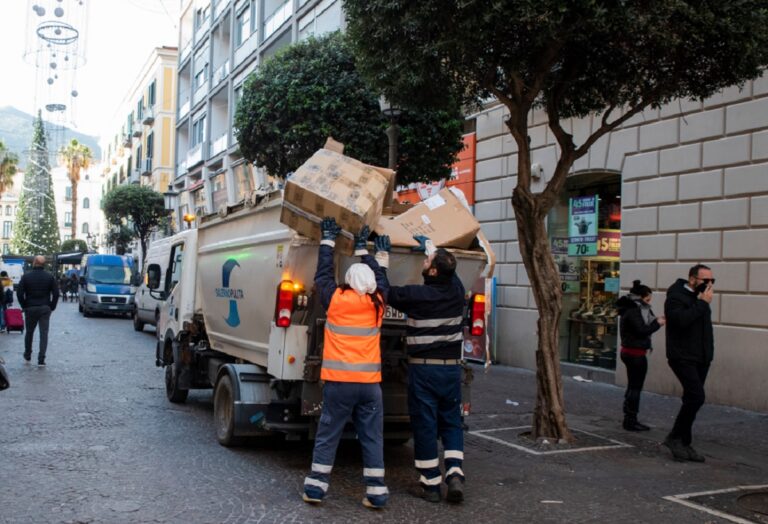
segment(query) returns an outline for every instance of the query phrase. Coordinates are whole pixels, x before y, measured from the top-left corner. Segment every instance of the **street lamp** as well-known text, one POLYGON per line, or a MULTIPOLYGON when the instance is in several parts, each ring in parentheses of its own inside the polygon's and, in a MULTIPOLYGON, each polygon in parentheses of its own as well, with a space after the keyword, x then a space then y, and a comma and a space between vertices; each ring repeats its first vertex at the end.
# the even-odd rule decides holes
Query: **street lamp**
POLYGON ((399 132, 397 122, 402 110, 397 106, 392 104, 384 95, 381 95, 379 100, 380 110, 389 120, 389 125, 386 131, 389 143, 389 148, 388 165, 389 169, 395 170, 396 168, 398 153, 398 138, 399 132))
POLYGON ((173 190, 173 186, 169 183, 167 191, 163 193, 164 199, 164 204, 165 208, 169 210, 169 215, 166 228, 166 234, 169 236, 173 234, 173 216, 174 208, 178 194, 179 193, 173 190))

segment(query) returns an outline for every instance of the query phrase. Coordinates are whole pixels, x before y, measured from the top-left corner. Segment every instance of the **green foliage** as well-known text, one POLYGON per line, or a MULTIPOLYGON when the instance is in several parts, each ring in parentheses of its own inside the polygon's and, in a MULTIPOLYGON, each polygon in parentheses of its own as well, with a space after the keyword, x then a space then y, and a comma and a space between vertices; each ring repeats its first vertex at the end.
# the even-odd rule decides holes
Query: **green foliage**
MULTIPOLYGON (((282 176, 295 170, 323 145, 328 135, 345 144, 345 154, 367 163, 386 166, 388 159, 388 142, 385 132, 389 122, 381 113, 378 103, 378 92, 367 86, 357 71, 358 65, 344 36, 338 32, 319 39, 311 38, 288 48, 267 62, 246 81, 235 115, 235 125, 239 146, 245 158, 266 169, 271 175, 282 176)), ((461 148, 462 119, 459 106, 443 97, 443 103, 429 110, 416 107, 403 113, 398 120, 400 135, 397 167, 399 183, 434 180, 448 176, 456 154, 461 148)))
POLYGON ((511 0, 492 2, 465 0, 460 2, 389 0, 349 0, 344 3, 348 16, 348 28, 365 75, 394 98, 404 103, 414 100, 425 102, 443 97, 448 92, 460 95, 465 102, 477 102, 488 97, 509 97, 512 102, 530 96, 542 104, 552 99, 559 117, 582 116, 612 107, 647 105, 654 107, 676 98, 705 98, 723 88, 758 76, 768 59, 768 7, 763 0, 712 1, 654 0, 641 2, 593 0, 575 2, 564 0, 511 0))
POLYGON ((8 189, 12 188, 14 175, 16 174, 19 161, 18 156, 7 148, 4 142, 0 139, 0 195, 8 189))
POLYGON ((115 247, 116 254, 123 255, 126 253, 128 247, 135 237, 135 233, 133 229, 124 225, 120 225, 112 229, 107 236, 107 244, 115 247))
POLYGON ((12 240, 12 248, 14 252, 22 255, 51 254, 59 250, 60 240, 46 139, 41 113, 39 113, 33 124, 33 133, 28 168, 25 173, 12 240))
POLYGON ((103 201, 103 211, 108 222, 115 226, 123 226, 124 221, 131 225, 134 233, 139 239, 141 246, 142 258, 146 256, 147 239, 152 230, 157 227, 168 213, 164 206, 164 196, 147 186, 129 184, 117 186, 106 195, 103 201))
POLYGON ((88 247, 86 241, 81 239, 69 239, 62 242, 61 247, 61 252, 67 253, 76 251, 84 253, 88 251, 88 247))

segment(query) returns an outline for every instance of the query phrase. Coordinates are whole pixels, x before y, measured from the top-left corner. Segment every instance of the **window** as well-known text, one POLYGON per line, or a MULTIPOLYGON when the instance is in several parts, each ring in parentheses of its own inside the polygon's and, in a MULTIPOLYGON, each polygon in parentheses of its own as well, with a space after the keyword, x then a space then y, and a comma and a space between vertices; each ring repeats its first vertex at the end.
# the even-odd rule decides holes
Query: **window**
POLYGON ((264 6, 265 14, 263 30, 263 39, 265 40, 284 24, 291 17, 293 3, 289 0, 281 2, 277 6, 278 0, 266 1, 264 6))
POLYGON ((148 107, 152 107, 155 105, 156 101, 156 80, 153 80, 148 89, 148 107))
POLYGON ((140 169, 141 165, 142 153, 142 147, 138 145, 137 149, 136 158, 136 169, 140 169))
POLYGON ((195 13, 195 29, 200 28, 208 19, 210 15, 210 4, 205 7, 197 9, 195 13))
POLYGON ((151 133, 147 136, 146 149, 146 158, 151 160, 153 157, 153 148, 154 138, 153 133, 151 133))
POLYGON ((12 214, 12 208, 10 205, 6 205, 5 210, 5 215, 7 216, 11 216, 12 214))
POLYGON ((194 203, 194 211, 196 215, 201 216, 206 215, 206 190, 204 185, 198 190, 192 192, 192 199, 194 203))
POLYGON ((10 248, 9 244, 5 243, 3 245, 2 252, 4 255, 9 254, 10 254, 10 248))
POLYGON ((138 122, 139 120, 140 122, 143 117, 143 101, 144 100, 140 99, 137 103, 136 115, 138 122))
POLYGON ((205 135, 205 114, 193 122, 192 131, 192 146, 195 146, 203 142, 205 135))
POLYGON ((192 89, 194 91, 201 87, 208 79, 209 67, 208 61, 210 50, 208 44, 205 44, 195 55, 193 64, 194 70, 194 75, 192 89))
POLYGON ((72 188, 71 186, 67 186, 65 189, 65 200, 67 201, 71 201, 72 199, 72 188))
POLYGON ((245 8, 240 11, 237 16, 235 22, 235 46, 238 47, 244 43, 247 40, 251 33, 251 6, 250 2, 245 8))
POLYGON ((215 213, 221 206, 226 204, 228 199, 227 194, 226 182, 224 172, 211 178, 210 181, 213 189, 212 196, 213 209, 215 213))
POLYGON ((303 40, 313 35, 318 36, 337 30, 341 27, 343 15, 342 16, 341 0, 323 0, 321 3, 312 9, 303 17, 299 21, 298 27, 299 31, 299 40, 303 40))
POLYGON ((253 165, 244 161, 233 168, 236 193, 236 200, 240 201, 248 195, 253 188, 253 165))
POLYGON ((89 232, 89 224, 86 222, 85 221, 82 225, 82 226, 81 230, 83 234, 88 234, 89 232))
POLYGON ((72 213, 70 212, 65 212, 65 214, 64 223, 65 227, 71 227, 72 223, 72 213))
POLYGON ((12 237, 13 222, 11 221, 4 221, 3 226, 3 237, 4 239, 8 239, 12 237))
POLYGON ((88 197, 86 197, 83 199, 83 203, 82 205, 83 209, 89 209, 90 207, 90 201, 88 197))
POLYGON ((197 73, 196 71, 193 81, 193 90, 197 90, 201 86, 204 84, 208 76, 208 64, 206 63, 197 73))
POLYGON ((184 250, 184 244, 179 244, 173 247, 171 257, 171 264, 169 267, 168 271, 170 278, 166 280, 166 294, 170 294, 180 280, 182 273, 183 254, 184 250))
POLYGON ((71 240, 72 238, 73 237, 69 234, 65 234, 67 235, 64 235, 63 240, 71 240))

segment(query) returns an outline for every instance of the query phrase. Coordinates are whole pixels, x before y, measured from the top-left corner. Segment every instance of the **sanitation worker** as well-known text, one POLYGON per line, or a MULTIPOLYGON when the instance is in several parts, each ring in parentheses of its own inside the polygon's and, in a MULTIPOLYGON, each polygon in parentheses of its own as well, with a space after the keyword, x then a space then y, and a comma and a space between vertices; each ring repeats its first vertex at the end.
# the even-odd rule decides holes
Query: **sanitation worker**
POLYGON ((463 437, 461 417, 461 389, 462 371, 463 317, 465 306, 465 289, 456 274, 456 258, 445 249, 436 249, 428 237, 416 236, 421 246, 415 249, 426 253, 422 274, 424 285, 392 286, 389 291, 388 304, 406 315, 406 339, 408 355, 408 403, 414 442, 415 465, 420 475, 417 496, 434 503, 441 501, 442 474, 439 466, 438 437, 442 440, 444 451, 445 481, 447 485, 446 499, 453 503, 463 502, 464 473, 462 469, 463 455, 463 437))
MULTIPOLYGON (((389 286, 385 271, 367 251, 366 247, 369 230, 365 226, 355 238, 355 256, 361 256, 362 263, 352 264, 346 273, 344 285, 337 286, 334 275, 334 247, 340 228, 333 218, 325 218, 321 225, 322 237, 315 280, 315 287, 327 316, 324 332, 324 341, 321 377, 323 381, 323 406, 316 436, 310 475, 305 478, 303 500, 309 503, 320 504, 326 494, 338 444, 347 421, 351 419, 362 447, 366 493, 361 503, 367 508, 378 509, 385 506, 389 492, 384 483, 383 436, 383 404, 381 386, 381 365, 380 332, 389 286)), ((375 244, 378 258, 388 259, 390 247, 389 237, 383 236, 376 239, 375 244)))

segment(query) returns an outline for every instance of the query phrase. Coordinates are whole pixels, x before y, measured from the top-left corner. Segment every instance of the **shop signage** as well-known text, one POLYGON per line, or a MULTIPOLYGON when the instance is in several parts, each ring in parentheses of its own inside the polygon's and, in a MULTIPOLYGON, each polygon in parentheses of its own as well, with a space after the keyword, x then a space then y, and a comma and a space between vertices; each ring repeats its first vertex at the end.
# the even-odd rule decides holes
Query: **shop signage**
POLYGON ((597 256, 601 257, 620 258, 621 237, 621 230, 605 229, 598 230, 597 252, 597 256))
POLYGON ((564 254, 568 254, 568 237, 551 237, 551 251, 553 255, 564 254))
POLYGON ((568 256, 596 256, 598 235, 597 225, 598 213, 598 199, 597 195, 574 197, 569 199, 569 233, 568 256))

